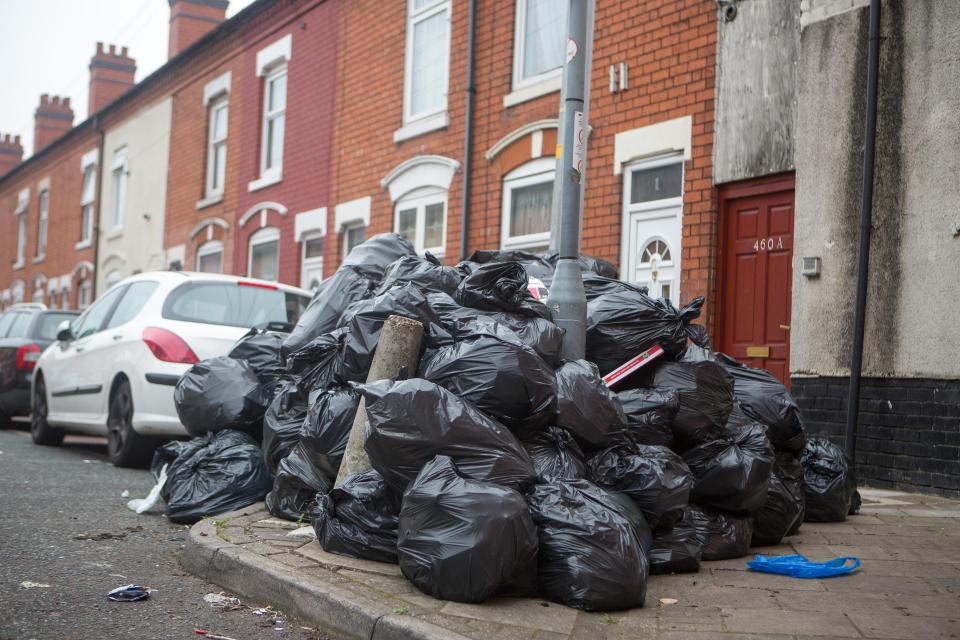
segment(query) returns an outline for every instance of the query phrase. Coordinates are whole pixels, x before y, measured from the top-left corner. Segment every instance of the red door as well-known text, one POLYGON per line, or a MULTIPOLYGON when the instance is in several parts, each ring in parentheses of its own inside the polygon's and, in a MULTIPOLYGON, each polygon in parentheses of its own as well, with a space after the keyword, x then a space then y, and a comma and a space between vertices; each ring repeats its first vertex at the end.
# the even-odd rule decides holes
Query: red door
POLYGON ((789 174, 755 180, 722 187, 720 193, 721 236, 720 323, 718 349, 753 367, 767 369, 789 387, 789 339, 791 307, 794 206, 794 174, 789 174))

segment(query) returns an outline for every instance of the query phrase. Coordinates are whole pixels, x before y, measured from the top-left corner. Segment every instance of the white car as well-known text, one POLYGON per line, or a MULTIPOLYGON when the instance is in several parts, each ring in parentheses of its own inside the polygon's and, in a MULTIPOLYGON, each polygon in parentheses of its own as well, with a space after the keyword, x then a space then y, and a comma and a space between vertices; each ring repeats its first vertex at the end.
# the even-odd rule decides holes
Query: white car
POLYGON ((59 445, 67 431, 107 436, 109 458, 117 466, 138 466, 148 463, 155 447, 165 438, 186 436, 175 409, 172 392, 181 375, 196 361, 227 354, 236 341, 253 327, 290 331, 309 302, 310 294, 305 290, 281 284, 228 275, 168 271, 145 273, 127 278, 106 291, 91 307, 69 324, 62 324, 56 341, 44 351, 35 367, 31 396, 31 434, 35 444, 59 445))

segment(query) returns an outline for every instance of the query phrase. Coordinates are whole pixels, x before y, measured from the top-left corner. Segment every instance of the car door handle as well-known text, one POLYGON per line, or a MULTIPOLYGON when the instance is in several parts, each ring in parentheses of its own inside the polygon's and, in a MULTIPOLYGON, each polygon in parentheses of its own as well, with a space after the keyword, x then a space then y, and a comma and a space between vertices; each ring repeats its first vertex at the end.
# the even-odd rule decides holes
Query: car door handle
POLYGON ((112 338, 114 341, 118 341, 122 339, 123 338, 123 334, 116 334, 112 336, 112 338))

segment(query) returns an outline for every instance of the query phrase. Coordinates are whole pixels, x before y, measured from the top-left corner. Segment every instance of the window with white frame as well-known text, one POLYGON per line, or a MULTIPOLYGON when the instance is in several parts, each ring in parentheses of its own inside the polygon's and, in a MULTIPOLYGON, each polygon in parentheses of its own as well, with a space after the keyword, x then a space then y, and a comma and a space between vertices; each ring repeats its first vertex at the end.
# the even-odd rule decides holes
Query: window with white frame
POLYGON ((313 233, 303 238, 302 243, 301 287, 314 292, 318 287, 323 278, 324 248, 325 236, 318 233, 313 233))
POLYGON ((250 237, 249 248, 248 273, 250 277, 272 281, 278 280, 279 257, 279 244, 280 234, 278 229, 273 227, 266 227, 259 230, 250 237))
POLYGON ((82 310, 89 306, 91 295, 91 287, 89 279, 82 279, 78 285, 77 306, 78 310, 82 310))
POLYGON ((27 210, 24 206, 23 210, 18 210, 17 215, 18 223, 16 260, 13 268, 19 268, 23 266, 25 261, 25 255, 27 235, 27 210))
POLYGON ((421 254, 427 250, 439 257, 443 256, 445 248, 446 226, 447 191, 437 188, 429 187, 414 190, 397 201, 395 208, 394 231, 409 240, 421 254))
POLYGON ((345 257, 357 246, 365 241, 365 226, 360 222, 345 225, 342 234, 343 257, 345 257))
POLYGON ((228 98, 226 94, 211 103, 209 108, 206 188, 207 197, 221 195, 224 189, 227 142, 228 107, 228 98))
POLYGON ((263 124, 261 142, 261 177, 273 174, 279 175, 282 170, 287 82, 287 64, 282 64, 269 71, 264 80, 264 95, 263 124))
POLYGON ((37 243, 36 260, 44 259, 47 242, 49 209, 49 188, 44 188, 39 193, 39 213, 37 237, 37 243))
POLYGON ((404 124, 445 112, 447 108, 448 75, 450 40, 450 0, 408 0, 404 104, 404 124))
POLYGON ((60 293, 60 309, 69 309, 69 287, 62 287, 60 293))
POLYGON ((93 203, 95 195, 96 171, 96 165, 87 165, 83 170, 83 174, 81 204, 81 232, 80 243, 91 243, 93 227, 93 203))
POLYGON ((515 24, 513 85, 515 89, 537 83, 560 74, 564 59, 564 46, 568 4, 568 0, 517 0, 515 24))
POLYGON ((554 158, 540 158, 529 162, 515 169, 506 175, 503 181, 503 193, 501 230, 501 246, 505 249, 517 249, 521 248, 536 251, 545 250, 549 247, 552 202, 556 162, 554 158))
POLYGON ((201 245, 197 250, 196 265, 196 271, 200 272, 215 273, 222 273, 223 251, 223 243, 218 240, 210 240, 201 245))
POLYGON ((112 166, 111 181, 112 186, 111 221, 111 230, 118 230, 122 228, 125 202, 127 175, 126 149, 124 149, 115 154, 112 166))

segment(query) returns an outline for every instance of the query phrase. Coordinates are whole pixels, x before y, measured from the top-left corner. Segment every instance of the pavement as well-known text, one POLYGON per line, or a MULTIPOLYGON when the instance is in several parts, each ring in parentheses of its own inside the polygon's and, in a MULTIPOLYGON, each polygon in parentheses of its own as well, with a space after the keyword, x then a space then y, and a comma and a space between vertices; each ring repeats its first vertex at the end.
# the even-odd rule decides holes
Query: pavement
POLYGON ((223 591, 221 587, 184 572, 178 560, 189 534, 189 528, 171 523, 160 513, 137 515, 124 506, 131 497, 144 497, 155 482, 147 471, 115 468, 107 460, 104 438, 68 436, 62 448, 33 446, 26 431, 0 430, 0 640, 61 639, 177 639, 200 638, 193 630, 200 628, 237 640, 316 640, 334 637, 277 609, 258 616, 253 611, 270 603, 253 598, 225 608, 214 608, 203 598, 223 591), (128 603, 111 602, 105 595, 112 588, 133 583, 156 589, 148 600, 128 603))
POLYGON ((859 556, 864 567, 854 575, 822 580, 804 580, 747 571, 744 559, 704 563, 700 573, 650 577, 645 608, 609 613, 587 613, 534 598, 498 598, 477 606, 439 600, 421 593, 403 578, 397 566, 326 554, 313 539, 291 534, 299 525, 270 517, 261 504, 196 524, 191 530, 182 560, 184 568, 231 591, 272 603, 336 635, 374 640, 455 639, 542 640, 655 638, 659 640, 859 638, 960 639, 960 502, 918 494, 862 489, 864 503, 861 513, 842 523, 806 524, 784 544, 754 550, 771 555, 799 553, 820 561, 839 556, 859 556))

